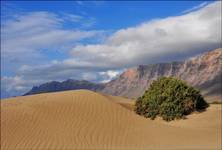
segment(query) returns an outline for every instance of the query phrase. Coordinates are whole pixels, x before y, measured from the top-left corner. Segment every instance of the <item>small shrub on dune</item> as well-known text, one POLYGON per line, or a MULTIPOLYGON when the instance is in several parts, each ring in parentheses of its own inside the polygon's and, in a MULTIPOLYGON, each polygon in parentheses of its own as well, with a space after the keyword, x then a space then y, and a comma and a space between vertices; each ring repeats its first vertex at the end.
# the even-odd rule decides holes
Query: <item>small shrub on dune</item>
POLYGON ((165 120, 169 121, 171 120, 183 118, 184 116, 196 111, 204 110, 208 105, 203 98, 198 90, 188 85, 184 82, 178 79, 171 77, 162 77, 152 83, 147 91, 145 91, 144 95, 136 100, 135 107, 135 112, 140 115, 144 116, 148 118, 155 119, 156 116, 160 116, 165 120))

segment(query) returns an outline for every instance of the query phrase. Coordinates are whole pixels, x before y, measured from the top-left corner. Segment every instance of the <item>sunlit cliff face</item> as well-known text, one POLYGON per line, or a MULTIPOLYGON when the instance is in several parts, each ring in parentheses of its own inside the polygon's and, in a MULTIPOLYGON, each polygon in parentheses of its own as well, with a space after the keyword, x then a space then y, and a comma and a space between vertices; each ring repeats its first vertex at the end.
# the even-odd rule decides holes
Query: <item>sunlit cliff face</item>
POLYGON ((116 79, 107 84, 104 90, 105 92, 116 95, 120 95, 130 97, 137 97, 141 95, 149 86, 152 81, 162 76, 173 76, 186 81, 189 84, 201 89, 201 91, 210 95, 214 90, 214 94, 221 95, 219 92, 220 88, 221 77, 222 54, 222 50, 221 48, 203 54, 192 58, 182 62, 162 63, 149 65, 145 65, 132 68, 127 70, 116 79))

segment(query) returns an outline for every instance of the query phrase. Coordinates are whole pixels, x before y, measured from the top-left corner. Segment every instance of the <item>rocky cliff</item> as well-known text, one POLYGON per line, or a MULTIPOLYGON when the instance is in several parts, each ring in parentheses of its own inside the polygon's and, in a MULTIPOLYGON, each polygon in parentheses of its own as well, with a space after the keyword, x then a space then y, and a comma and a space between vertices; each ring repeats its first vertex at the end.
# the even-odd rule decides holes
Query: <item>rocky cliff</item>
POLYGON ((131 98, 136 98, 142 95, 146 89, 148 89, 153 80, 163 76, 172 76, 184 80, 189 84, 201 90, 202 93, 208 101, 222 101, 222 48, 220 48, 189 59, 185 61, 181 62, 162 63, 146 65, 140 65, 140 66, 128 69, 115 79, 105 84, 97 84, 86 81, 71 80, 67 80, 63 82, 57 82, 55 81, 43 84, 39 86, 33 88, 27 93, 25 95, 35 94, 42 93, 60 91, 80 89, 86 89, 105 93, 118 96, 123 96, 131 98))
POLYGON ((144 92, 148 88, 152 81, 160 77, 165 76, 172 76, 184 80, 193 86, 201 90, 202 94, 205 95, 208 101, 218 100, 222 100, 222 70, 221 71, 222 63, 222 49, 220 48, 189 59, 183 62, 161 63, 157 64, 145 65, 141 65, 137 67, 131 68, 122 73, 119 77, 112 81, 106 84, 102 92, 114 95, 123 96, 127 97, 134 98, 141 96, 144 92))

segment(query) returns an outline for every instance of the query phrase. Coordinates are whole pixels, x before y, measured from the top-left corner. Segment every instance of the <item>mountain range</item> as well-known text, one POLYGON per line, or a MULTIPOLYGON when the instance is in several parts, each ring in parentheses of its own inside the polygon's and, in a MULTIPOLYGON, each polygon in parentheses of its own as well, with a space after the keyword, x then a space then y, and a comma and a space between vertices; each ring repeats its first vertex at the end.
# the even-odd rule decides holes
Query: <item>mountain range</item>
POLYGON ((94 91, 99 91, 103 89, 104 89, 104 84, 98 84, 94 83, 84 80, 77 80, 69 79, 67 80, 62 82, 54 81, 42 84, 43 85, 38 86, 34 86, 30 91, 23 95, 29 95, 42 93, 46 93, 60 91, 74 90, 81 89, 86 89, 94 91))
POLYGON ((222 48, 219 48, 188 59, 184 61, 179 62, 161 63, 145 65, 140 65, 136 67, 130 68, 125 71, 113 80, 107 83, 101 84, 93 83, 88 81, 82 80, 72 80, 70 79, 63 82, 52 81, 41 85, 33 87, 30 91, 24 95, 27 95, 50 92, 70 90, 79 89, 86 89, 90 90, 104 93, 118 96, 122 96, 130 98, 136 98, 142 95, 146 89, 148 89, 153 80, 163 76, 172 76, 184 80, 189 84, 199 89, 205 97, 207 101, 222 101, 222 48))

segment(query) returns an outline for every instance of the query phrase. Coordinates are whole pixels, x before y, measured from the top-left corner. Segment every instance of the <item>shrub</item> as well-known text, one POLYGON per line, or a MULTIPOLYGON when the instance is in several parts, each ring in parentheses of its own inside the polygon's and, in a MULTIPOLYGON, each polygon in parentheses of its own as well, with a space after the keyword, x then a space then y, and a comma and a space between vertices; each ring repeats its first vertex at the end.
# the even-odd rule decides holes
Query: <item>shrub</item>
POLYGON ((162 77, 157 80, 152 82, 149 89, 145 92, 143 96, 138 98, 136 101, 135 106, 135 112, 140 115, 142 115, 148 118, 155 119, 155 117, 159 115, 160 116, 165 120, 169 121, 171 120, 183 118, 184 116, 196 111, 204 110, 208 105, 203 98, 198 90, 186 84, 185 82, 175 78, 171 77, 162 77))

